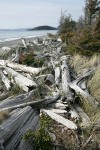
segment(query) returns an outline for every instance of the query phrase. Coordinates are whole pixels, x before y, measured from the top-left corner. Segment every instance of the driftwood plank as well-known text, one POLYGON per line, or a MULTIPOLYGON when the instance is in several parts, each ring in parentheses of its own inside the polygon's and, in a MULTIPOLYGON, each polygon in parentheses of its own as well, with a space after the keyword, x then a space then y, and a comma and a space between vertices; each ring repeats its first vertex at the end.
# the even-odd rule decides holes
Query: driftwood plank
POLYGON ((10 117, 3 123, 1 124, 0 129, 0 141, 3 140, 4 142, 11 138, 11 137, 18 129, 27 116, 30 116, 30 112, 32 109, 32 108, 28 106, 29 107, 26 107, 20 110, 19 112, 15 113, 10 117))
POLYGON ((77 86, 81 84, 79 84, 82 80, 83 82, 83 78, 84 79, 92 74, 93 74, 93 70, 92 70, 88 72, 84 75, 78 78, 72 82, 69 83, 70 88, 74 89, 76 93, 81 95, 84 99, 85 100, 86 100, 93 105, 95 104, 95 106, 98 105, 98 102, 88 93, 86 89, 85 88, 85 92, 81 87, 77 86))
POLYGON ((29 88, 34 88, 38 85, 33 81, 18 73, 12 69, 7 67, 5 67, 5 68, 9 75, 10 74, 12 76, 18 86, 22 89, 27 92, 29 91, 29 88))
POLYGON ((30 113, 30 115, 26 116, 25 120, 23 121, 18 129, 13 136, 9 139, 9 143, 5 143, 5 150, 10 150, 17 149, 17 148, 20 143, 22 139, 23 141, 23 137, 25 133, 29 130, 30 130, 34 131, 38 123, 39 119, 39 112, 36 110, 32 110, 28 113, 30 113))
POLYGON ((12 98, 13 97, 10 97, 0 102, 0 108, 2 109, 3 108, 10 107, 24 103, 28 102, 33 101, 34 92, 37 90, 33 90, 28 93, 22 94, 21 94, 17 96, 12 98))
POLYGON ((22 108, 28 106, 30 106, 40 108, 46 107, 47 105, 56 101, 57 101, 58 97, 59 99, 60 94, 59 93, 54 96, 55 97, 48 98, 41 100, 29 102, 24 103, 17 105, 16 105, 9 107, 4 107, 0 109, 0 113, 2 111, 9 110, 10 110, 10 111, 15 109, 18 108, 22 108))
POLYGON ((72 94, 71 90, 69 86, 69 82, 71 81, 70 78, 70 73, 69 68, 67 62, 67 57, 66 56, 62 56, 61 58, 62 64, 61 68, 62 70, 62 90, 66 96, 68 101, 73 101, 74 100, 72 94))
POLYGON ((42 111, 49 115, 51 118, 59 123, 60 123, 67 127, 67 128, 76 130, 77 129, 77 125, 71 121, 67 119, 66 119, 63 117, 59 115, 58 115, 50 110, 44 109, 42 111))
POLYGON ((1 77, 4 84, 7 90, 10 90, 11 88, 11 84, 10 80, 6 77, 2 71, 0 71, 1 77))

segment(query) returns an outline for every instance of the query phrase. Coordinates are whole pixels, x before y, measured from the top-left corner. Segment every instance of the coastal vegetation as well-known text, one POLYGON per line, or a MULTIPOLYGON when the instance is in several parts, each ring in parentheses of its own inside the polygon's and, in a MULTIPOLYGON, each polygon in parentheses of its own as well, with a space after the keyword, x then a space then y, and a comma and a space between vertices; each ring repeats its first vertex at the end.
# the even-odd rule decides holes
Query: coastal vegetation
POLYGON ((71 16, 72 15, 66 15, 62 11, 60 19, 60 23, 58 32, 61 38, 66 44, 67 46, 66 45, 67 52, 71 53, 72 54, 77 54, 75 53, 82 54, 88 56, 90 56, 96 53, 99 53, 100 51, 100 1, 98 0, 86 0, 85 3, 84 12, 84 16, 80 16, 80 17, 78 21, 74 21, 71 16))

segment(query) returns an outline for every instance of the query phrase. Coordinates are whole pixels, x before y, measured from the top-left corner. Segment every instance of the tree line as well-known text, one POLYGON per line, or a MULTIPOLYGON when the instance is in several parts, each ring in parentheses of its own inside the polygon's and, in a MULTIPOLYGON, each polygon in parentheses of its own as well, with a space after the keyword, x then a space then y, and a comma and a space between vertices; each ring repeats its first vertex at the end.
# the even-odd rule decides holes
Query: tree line
POLYGON ((70 14, 66 15, 65 14, 66 11, 61 13, 60 21, 59 22, 58 33, 63 41, 66 42, 67 48, 67 52, 71 53, 72 54, 78 53, 86 55, 94 55, 92 54, 100 52, 100 0, 85 0, 84 15, 79 17, 78 21, 73 20, 70 14))

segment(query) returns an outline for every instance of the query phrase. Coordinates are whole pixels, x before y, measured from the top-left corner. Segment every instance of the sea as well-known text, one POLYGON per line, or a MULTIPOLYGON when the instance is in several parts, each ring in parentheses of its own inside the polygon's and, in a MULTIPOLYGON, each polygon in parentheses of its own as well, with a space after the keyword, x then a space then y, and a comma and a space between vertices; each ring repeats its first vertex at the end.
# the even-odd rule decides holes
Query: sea
POLYGON ((33 30, 19 29, 0 29, 0 42, 10 41, 22 38, 22 37, 25 38, 29 38, 39 36, 47 35, 47 33, 49 33, 56 34, 57 32, 57 30, 33 30))

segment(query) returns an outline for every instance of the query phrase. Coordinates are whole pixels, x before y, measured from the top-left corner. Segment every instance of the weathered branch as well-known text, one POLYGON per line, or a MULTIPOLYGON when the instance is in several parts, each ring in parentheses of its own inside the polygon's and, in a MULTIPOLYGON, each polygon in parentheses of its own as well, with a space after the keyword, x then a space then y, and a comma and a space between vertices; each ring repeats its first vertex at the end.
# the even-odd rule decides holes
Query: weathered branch
POLYGON ((27 106, 31 106, 35 108, 42 108, 47 106, 48 104, 53 103, 58 99, 60 95, 58 94, 56 94, 55 97, 51 98, 49 98, 41 100, 28 102, 17 105, 15 104, 16 105, 9 107, 11 106, 7 107, 4 107, 0 109, 0 113, 2 111, 9 110, 13 110, 17 108, 22 108, 27 106))
POLYGON ((93 70, 86 73, 86 74, 76 79, 75 81, 68 83, 70 87, 71 88, 75 90, 77 94, 79 94, 86 100, 93 105, 96 104, 97 106, 98 103, 88 92, 81 89, 82 88, 77 85, 81 85, 79 83, 85 78, 89 76, 93 73, 93 70))
POLYGON ((50 110, 44 109, 42 111, 49 115, 51 118, 59 123, 60 123, 67 127, 67 128, 76 130, 77 128, 76 124, 75 124, 71 121, 67 119, 66 119, 63 117, 59 115, 58 115, 50 110))
POLYGON ((6 77, 2 71, 0 71, 1 76, 2 80, 5 85, 7 90, 10 90, 11 88, 11 84, 10 80, 6 77))
POLYGON ((62 90, 67 97, 68 102, 69 101, 73 101, 74 100, 72 94, 71 90, 69 86, 70 80, 70 73, 69 68, 67 62, 67 58, 68 57, 65 56, 61 57, 62 63, 61 70, 62 68, 62 90))
POLYGON ((25 91, 28 92, 30 88, 31 88, 31 89, 36 87, 37 85, 35 82, 29 79, 18 73, 12 69, 7 67, 4 68, 7 70, 8 74, 10 74, 13 78, 18 86, 25 91))

